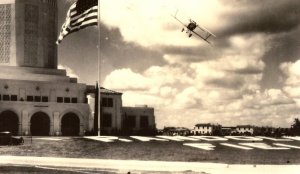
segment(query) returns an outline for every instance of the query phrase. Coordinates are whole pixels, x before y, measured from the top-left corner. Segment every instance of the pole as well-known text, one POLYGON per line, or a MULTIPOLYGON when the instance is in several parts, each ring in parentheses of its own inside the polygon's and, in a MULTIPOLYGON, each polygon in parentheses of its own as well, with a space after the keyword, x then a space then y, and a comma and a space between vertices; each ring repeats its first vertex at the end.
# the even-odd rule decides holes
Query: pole
POLYGON ((100 111, 101 107, 100 107, 101 105, 101 79, 100 79, 101 77, 100 72, 101 74, 100 67, 100 61, 101 63, 100 54, 100 0, 98 0, 98 78, 99 82, 98 99, 98 136, 102 135, 101 134, 100 116, 101 110, 100 111))

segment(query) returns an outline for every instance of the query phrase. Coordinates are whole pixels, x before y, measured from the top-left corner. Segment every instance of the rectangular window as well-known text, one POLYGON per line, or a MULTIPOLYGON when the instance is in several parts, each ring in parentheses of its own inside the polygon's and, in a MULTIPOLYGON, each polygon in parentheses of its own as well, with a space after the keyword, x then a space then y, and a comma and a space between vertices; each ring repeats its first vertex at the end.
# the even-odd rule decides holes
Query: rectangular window
POLYGON ((141 116, 140 119, 140 127, 143 128, 148 128, 149 127, 149 123, 148 118, 147 116, 141 116))
POLYGON ((32 102, 33 100, 33 96, 27 96, 27 101, 28 101, 32 102))
POLYGON ((73 103, 77 103, 77 98, 72 98, 71 101, 73 103))
POLYGON ((48 102, 48 97, 46 96, 42 96, 42 102, 48 102))
POLYGON ((113 107, 113 98, 108 98, 108 107, 113 107))
POLYGON ((63 103, 63 97, 57 97, 57 103, 63 103))
POLYGON ((10 100, 10 96, 8 95, 3 95, 3 101, 9 101, 10 100))
POLYGON ((127 115, 126 122, 125 121, 126 125, 124 125, 128 128, 135 128, 136 126, 136 116, 132 115, 129 115, 128 117, 127 115))
POLYGON ((34 99, 35 102, 41 102, 41 96, 35 96, 34 99))
POLYGON ((70 103, 70 98, 68 97, 64 97, 64 103, 70 103))
POLYGON ((17 95, 11 95, 11 101, 17 101, 17 95))
POLYGON ((104 113, 103 116, 102 118, 101 116, 101 125, 99 126, 108 127, 112 127, 112 114, 108 113, 104 113))
POLYGON ((105 107, 113 107, 113 98, 111 98, 103 97, 102 100, 102 106, 105 107))

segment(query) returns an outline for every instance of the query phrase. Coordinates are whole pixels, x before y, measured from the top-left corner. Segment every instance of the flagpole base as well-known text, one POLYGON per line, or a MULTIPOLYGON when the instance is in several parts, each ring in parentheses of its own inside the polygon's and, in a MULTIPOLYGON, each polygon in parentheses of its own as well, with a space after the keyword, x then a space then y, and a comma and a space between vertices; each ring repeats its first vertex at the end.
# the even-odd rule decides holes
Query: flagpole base
POLYGON ((98 136, 101 136, 101 133, 99 129, 98 132, 98 136))

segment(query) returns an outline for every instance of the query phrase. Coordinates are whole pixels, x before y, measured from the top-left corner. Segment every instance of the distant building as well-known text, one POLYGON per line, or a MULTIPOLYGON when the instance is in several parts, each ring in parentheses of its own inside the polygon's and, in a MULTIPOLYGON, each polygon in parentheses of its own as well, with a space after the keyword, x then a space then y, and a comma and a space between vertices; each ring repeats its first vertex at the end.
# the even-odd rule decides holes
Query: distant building
POLYGON ((196 124, 193 130, 191 130, 191 133, 194 135, 220 135, 221 131, 221 128, 222 126, 218 124, 207 123, 204 123, 200 124, 196 124))
POLYGON ((223 127, 221 128, 222 134, 223 135, 231 135, 236 134, 237 130, 236 132, 236 127, 223 127))
POLYGON ((162 135, 173 136, 186 136, 190 134, 190 130, 188 128, 182 127, 164 127, 164 128, 161 133, 162 135))
POLYGON ((253 135, 254 131, 254 126, 250 125, 237 125, 236 128, 236 133, 241 134, 245 134, 248 135, 246 134, 253 135))

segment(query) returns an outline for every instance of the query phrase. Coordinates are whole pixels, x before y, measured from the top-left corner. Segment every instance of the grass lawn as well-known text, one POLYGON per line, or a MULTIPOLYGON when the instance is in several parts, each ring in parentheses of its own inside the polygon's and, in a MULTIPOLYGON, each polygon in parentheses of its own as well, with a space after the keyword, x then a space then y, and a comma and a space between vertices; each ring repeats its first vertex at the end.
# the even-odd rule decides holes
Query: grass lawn
MULTIPOLYGON (((54 141, 39 139, 33 139, 32 144, 29 138, 25 138, 25 144, 21 146, 0 146, 0 155, 28 156, 59 157, 84 158, 112 159, 135 160, 173 161, 179 161, 208 162, 212 162, 232 164, 300 164, 300 149, 280 150, 262 150, 258 149, 248 150, 244 150, 220 145, 221 142, 213 142, 201 141, 201 143, 210 143, 216 146, 215 150, 211 151, 207 151, 182 145, 185 143, 196 143, 187 141, 181 142, 170 141, 168 142, 161 142, 157 141, 143 142, 135 140, 132 142, 119 142, 119 141, 108 143, 81 138, 63 138, 59 141, 54 141)), ((300 141, 292 141, 290 142, 283 142, 286 144, 300 146, 300 141)), ((240 141, 233 140, 229 140, 225 142, 236 144, 240 141)), ((275 142, 264 139, 264 143, 271 144, 275 142)))

